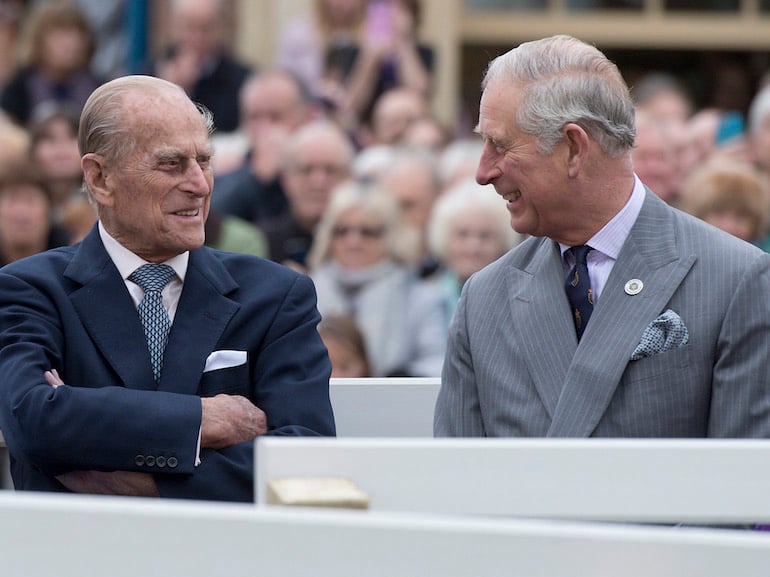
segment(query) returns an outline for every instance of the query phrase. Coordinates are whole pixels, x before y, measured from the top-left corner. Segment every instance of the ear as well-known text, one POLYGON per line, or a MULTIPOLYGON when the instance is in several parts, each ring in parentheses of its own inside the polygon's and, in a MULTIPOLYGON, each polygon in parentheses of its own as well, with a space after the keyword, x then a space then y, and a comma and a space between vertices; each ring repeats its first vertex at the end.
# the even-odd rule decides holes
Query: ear
POLYGON ((568 149, 567 165, 568 169, 568 175, 573 178, 579 175, 586 161, 588 155, 590 144, 590 139, 586 131, 580 125, 573 123, 567 123, 564 128, 565 139, 568 149))
POLYGON ((94 199, 100 205, 111 206, 113 202, 113 193, 111 189, 108 185, 108 176, 105 168, 104 157, 98 154, 92 153, 88 153, 81 158, 81 165, 83 172, 84 180, 94 199))

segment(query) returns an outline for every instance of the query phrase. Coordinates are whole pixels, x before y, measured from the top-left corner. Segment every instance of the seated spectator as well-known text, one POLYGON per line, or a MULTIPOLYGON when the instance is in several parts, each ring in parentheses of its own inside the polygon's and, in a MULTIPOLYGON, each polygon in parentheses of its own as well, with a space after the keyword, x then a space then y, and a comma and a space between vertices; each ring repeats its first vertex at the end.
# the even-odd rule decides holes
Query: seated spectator
POLYGON ((419 0, 369 0, 363 39, 360 47, 351 46, 334 49, 328 53, 327 75, 336 76, 342 80, 345 92, 343 107, 346 116, 363 125, 369 124, 374 104, 384 92, 396 88, 409 88, 427 100, 431 91, 434 56, 433 49, 418 40, 421 11, 419 0))
POLYGON ((331 378, 364 378, 371 377, 368 358, 363 336, 357 326, 354 318, 349 315, 326 315, 318 325, 318 331, 327 349, 332 366, 331 378))
POLYGON ((443 301, 446 327, 449 327, 463 285, 471 275, 497 259, 520 242, 522 237, 510 227, 510 214, 492 187, 478 185, 473 179, 469 178, 451 187, 435 202, 428 226, 428 237, 430 250, 438 259, 441 266, 435 275, 423 281, 428 290, 440 293, 443 301))
POLYGON ((436 154, 440 154, 448 144, 450 140, 449 134, 447 130, 436 117, 426 113, 426 115, 417 119, 409 125, 403 135, 401 141, 404 146, 418 148, 423 148, 436 154))
POLYGON ((276 66, 280 69, 290 71, 299 77, 309 88, 315 97, 324 101, 333 108, 341 104, 341 86, 338 78, 332 78, 326 74, 326 55, 333 51, 354 48, 359 45, 366 12, 367 0, 314 0, 311 14, 304 14, 291 20, 279 31, 276 52, 276 66))
POLYGON ((64 231, 52 223, 51 194, 44 179, 40 175, 36 168, 30 165, 17 165, 6 169, 0 175, 0 265, 4 265, 51 248, 66 245, 68 240, 64 231))
POLYGON ((308 261, 318 296, 318 307, 323 317, 332 314, 351 314, 364 336, 373 376, 439 376, 442 367, 446 333, 439 294, 416 294, 417 279, 412 269, 418 256, 416 239, 404 225, 397 202, 390 194, 371 184, 348 182, 335 189, 326 213, 320 222, 308 261))
POLYGON ((32 119, 38 105, 52 101, 68 105, 79 113, 88 96, 102 81, 90 71, 90 63, 94 49, 94 43, 88 23, 81 11, 75 6, 65 2, 56 1, 37 4, 33 9, 26 24, 24 40, 26 49, 22 57, 22 65, 0 94, 0 105, 18 124, 25 125, 32 119))
POLYGON ((151 73, 183 87, 193 101, 203 104, 213 113, 216 131, 231 132, 238 128, 238 93, 250 72, 250 68, 233 57, 225 47, 225 6, 223 0, 171 0, 169 18, 171 29, 171 42, 164 55, 155 62, 151 73))
POLYGON ((682 208, 691 214, 745 241, 757 243, 765 234, 770 214, 770 200, 759 176, 750 165, 730 159, 718 159, 695 171, 688 180, 683 190, 682 208))
POLYGON ((300 271, 306 271, 306 259, 314 238, 316 228, 326 210, 332 190, 350 177, 354 150, 346 134, 331 122, 320 120, 299 128, 291 138, 286 149, 281 178, 281 183, 289 204, 288 212, 265 221, 261 227, 267 239, 270 259, 300 271))
POLYGON ((402 143, 409 127, 413 125, 416 121, 426 116, 428 109, 428 101, 416 91, 406 88, 399 88, 387 91, 380 96, 375 103, 371 121, 368 130, 360 130, 357 134, 357 139, 362 147, 369 147, 373 145, 396 145, 402 143))
POLYGON ((674 146, 674 142, 670 136, 667 125, 662 121, 646 114, 637 112, 636 117, 636 135, 632 152, 632 160, 635 172, 644 184, 652 190, 663 200, 669 204, 676 205, 678 201, 679 189, 677 162, 674 146))
POLYGON ((221 214, 228 214, 256 224, 288 212, 288 203, 279 178, 280 169, 289 135, 315 116, 315 111, 309 94, 300 81, 290 73, 276 70, 252 74, 244 84, 239 94, 241 128, 249 142, 249 151, 242 165, 232 172, 217 176, 215 180, 215 193, 212 198, 212 210, 221 214))
POLYGON ((686 123, 692 114, 693 110, 692 100, 687 90, 677 78, 667 73, 653 72, 643 76, 630 88, 637 112, 641 113, 668 124, 679 123, 686 123))
POLYGON ((31 137, 30 158, 46 180, 53 199, 54 219, 60 220, 63 209, 73 195, 79 194, 82 184, 82 171, 77 140, 79 116, 73 109, 53 103, 47 103, 38 109, 31 121, 29 133, 31 137))
POLYGON ((455 140, 449 143, 442 152, 438 160, 438 169, 442 190, 446 190, 452 186, 470 177, 474 177, 476 173, 483 148, 483 141, 479 138, 474 137, 455 140))
POLYGON ((394 150, 393 157, 384 169, 378 172, 375 181, 392 195, 398 201, 405 222, 415 230, 421 240, 419 270, 421 276, 427 276, 436 270, 437 262, 427 245, 427 226, 433 204, 440 192, 440 186, 433 154, 426 150, 399 147, 394 150))

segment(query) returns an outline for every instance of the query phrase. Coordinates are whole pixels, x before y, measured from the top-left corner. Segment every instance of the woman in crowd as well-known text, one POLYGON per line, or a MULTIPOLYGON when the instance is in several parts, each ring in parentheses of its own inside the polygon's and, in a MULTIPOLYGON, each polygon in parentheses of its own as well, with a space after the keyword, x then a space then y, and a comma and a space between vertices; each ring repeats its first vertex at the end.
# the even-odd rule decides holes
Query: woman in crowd
POLYGON ((683 191, 682 208, 691 214, 745 241, 758 243, 766 231, 770 209, 767 192, 757 171, 751 166, 745 163, 727 158, 718 158, 692 173, 685 185, 683 191))
POLYGON ((94 42, 87 20, 75 5, 64 2, 50 2, 37 5, 30 14, 25 31, 25 50, 22 55, 22 64, 18 71, 5 87, 0 95, 0 105, 18 124, 25 125, 32 119, 37 107, 45 102, 53 101, 71 106, 79 113, 88 96, 100 84, 100 80, 90 71, 90 64, 94 49, 94 42))
POLYGON ((334 314, 349 314, 353 316, 364 337, 373 376, 439 376, 442 366, 446 333, 439 295, 418 294, 418 281, 413 268, 419 256, 417 234, 403 223, 398 204, 389 193, 371 184, 348 182, 335 189, 326 213, 320 223, 309 255, 310 275, 316 284, 319 310, 323 316, 334 314))
POLYGON ((52 223, 51 194, 36 168, 30 165, 24 164, 6 168, 0 174, 0 265, 4 265, 22 258, 53 248, 67 244, 68 239, 63 230, 52 223))
POLYGON ((466 179, 455 185, 444 193, 435 203, 428 226, 428 240, 430 249, 442 265, 432 277, 425 280, 422 290, 441 294, 444 310, 444 317, 447 328, 454 313, 463 284, 474 273, 503 255, 520 241, 522 237, 510 227, 510 216, 503 202, 491 187, 478 185, 473 179, 466 179))

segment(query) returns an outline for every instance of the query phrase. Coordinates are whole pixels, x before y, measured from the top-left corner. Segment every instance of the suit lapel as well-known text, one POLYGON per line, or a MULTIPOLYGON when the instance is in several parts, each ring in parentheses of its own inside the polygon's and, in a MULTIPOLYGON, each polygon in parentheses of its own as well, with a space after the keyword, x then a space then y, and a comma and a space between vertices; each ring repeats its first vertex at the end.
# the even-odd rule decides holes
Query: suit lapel
POLYGON ((549 416, 553 417, 573 355, 577 345, 577 341, 569 312, 569 307, 563 286, 564 276, 558 245, 549 239, 542 239, 534 255, 525 269, 510 267, 508 285, 511 289, 510 304, 512 316, 516 325, 513 330, 522 335, 517 341, 521 343, 529 374, 549 416))
POLYGON ((202 375, 206 359, 216 346, 228 323, 241 305, 224 295, 239 287, 222 263, 214 257, 210 250, 205 248, 190 252, 190 259, 182 293, 164 356, 164 364, 158 390, 188 394, 195 394, 202 375))
POLYGON ((623 247, 570 365, 549 431, 548 436, 589 437, 604 413, 622 377, 631 354, 638 343, 646 326, 662 313, 695 261, 695 255, 679 255, 671 209, 649 191, 642 210, 623 247), (644 284, 643 290, 635 295, 626 293, 625 286, 630 279, 640 279, 644 284))
POLYGON ((82 285, 70 294, 71 302, 96 347, 118 375, 125 386, 140 389, 155 389, 149 355, 141 322, 122 278, 104 248, 96 225, 81 243, 72 260, 64 272, 64 276, 82 285))

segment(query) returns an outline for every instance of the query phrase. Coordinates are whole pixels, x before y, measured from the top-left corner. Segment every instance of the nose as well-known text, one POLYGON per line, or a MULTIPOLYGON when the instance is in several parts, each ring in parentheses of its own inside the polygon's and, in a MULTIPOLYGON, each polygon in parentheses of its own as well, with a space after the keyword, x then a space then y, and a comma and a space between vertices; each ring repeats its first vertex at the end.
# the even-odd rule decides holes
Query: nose
POLYGON ((194 160, 189 163, 186 173, 185 185, 184 190, 198 196, 205 196, 210 194, 212 188, 211 169, 208 165, 208 161, 203 165, 199 162, 194 160))
POLYGON ((496 160, 489 144, 485 143, 481 156, 479 160, 479 164, 476 173, 476 180, 478 184, 483 185, 490 184, 500 173, 500 171, 496 164, 496 160))

